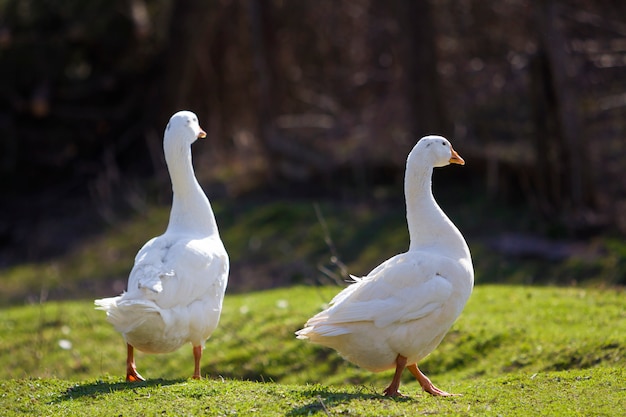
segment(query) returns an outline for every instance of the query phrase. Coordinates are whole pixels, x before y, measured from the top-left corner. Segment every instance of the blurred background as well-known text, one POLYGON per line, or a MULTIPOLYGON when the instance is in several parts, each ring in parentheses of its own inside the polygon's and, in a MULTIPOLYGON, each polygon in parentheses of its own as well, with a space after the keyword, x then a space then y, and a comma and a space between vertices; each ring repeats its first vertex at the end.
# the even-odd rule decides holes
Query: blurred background
POLYGON ((183 108, 196 112, 209 138, 194 145, 195 170, 216 209, 217 219, 233 264, 230 291, 264 288, 311 280, 338 280, 347 270, 359 275, 408 246, 402 189, 405 156, 420 137, 434 132, 448 137, 468 164, 435 171, 435 192, 444 209, 467 236, 473 250, 478 282, 571 283, 586 281, 626 284, 626 175, 626 2, 604 0, 441 0, 419 1, 385 0, 214 0, 1 0, 0 11, 0 271, 5 287, 2 303, 54 297, 111 295, 122 290, 134 255, 142 243, 164 230, 172 192, 162 154, 162 132, 170 115, 183 108))

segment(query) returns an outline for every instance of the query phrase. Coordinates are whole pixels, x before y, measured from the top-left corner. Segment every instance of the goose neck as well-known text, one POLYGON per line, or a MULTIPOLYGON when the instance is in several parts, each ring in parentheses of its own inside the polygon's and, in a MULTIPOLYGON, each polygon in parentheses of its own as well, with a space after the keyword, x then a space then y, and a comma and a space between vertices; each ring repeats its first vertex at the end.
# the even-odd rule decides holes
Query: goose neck
POLYGON ((428 248, 432 248, 451 257, 460 258, 468 257, 468 250, 461 234, 456 227, 449 219, 437 203, 432 193, 432 168, 425 168, 407 171, 405 183, 407 218, 410 240, 409 250, 422 250, 428 248))
POLYGON ((198 182, 193 169, 190 145, 186 147, 165 149, 166 161, 172 184, 173 198, 168 231, 184 231, 207 235, 217 233, 217 227, 213 212, 209 201, 198 182))

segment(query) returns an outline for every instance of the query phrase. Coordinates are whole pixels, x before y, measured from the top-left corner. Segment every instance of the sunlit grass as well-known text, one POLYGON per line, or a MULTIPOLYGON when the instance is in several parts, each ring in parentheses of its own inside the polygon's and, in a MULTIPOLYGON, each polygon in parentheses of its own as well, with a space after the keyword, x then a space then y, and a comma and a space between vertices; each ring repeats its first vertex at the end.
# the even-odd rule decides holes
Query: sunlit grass
POLYGON ((455 383, 454 389, 465 392, 461 397, 437 398, 415 391, 415 385, 404 391, 411 396, 397 399, 384 398, 367 386, 357 385, 338 386, 281 384, 217 379, 210 380, 160 379, 134 385, 125 383, 119 378, 88 379, 77 383, 58 379, 34 379, 0 381, 0 413, 8 417, 28 415, 83 416, 135 415, 152 416, 172 415, 197 416, 257 415, 270 416, 311 416, 348 415, 369 417, 378 416, 446 415, 472 416, 527 415, 572 416, 621 416, 626 406, 626 392, 621 382, 626 376, 624 370, 619 368, 594 368, 596 369, 529 374, 517 374, 455 383))
POLYGON ((420 366, 439 387, 464 395, 446 400, 425 395, 407 371, 401 389, 410 397, 394 401, 379 396, 391 377, 391 371, 373 374, 348 364, 333 351, 294 338, 294 333, 310 315, 318 311, 338 291, 337 287, 301 287, 227 296, 220 326, 208 342, 202 360, 204 381, 189 380, 194 366, 190 346, 166 355, 137 354, 137 365, 148 381, 134 386, 123 383, 125 348, 121 337, 106 321, 103 312, 94 310, 91 301, 53 302, 0 310, 1 389, 0 410, 1 415, 141 415, 198 415, 246 415, 255 411, 263 415, 376 415, 414 415, 415 411, 448 415, 523 415, 530 412, 542 415, 618 415, 626 404, 626 387, 623 382, 626 363, 626 305, 623 291, 572 288, 505 286, 477 286, 464 313, 439 347, 420 366))
MULTIPOLYGON (((470 299, 468 306, 441 345, 422 365, 425 372, 438 381, 496 376, 513 372, 532 372, 626 365, 626 304, 623 291, 568 288, 540 288, 513 286, 478 286, 470 299)), ((310 316, 321 309, 340 288, 334 287, 302 287, 226 296, 220 325, 207 344, 202 361, 204 374, 209 376, 292 383, 311 383, 340 384, 349 383, 376 384, 381 389, 390 377, 390 373, 372 374, 350 365, 332 351, 295 339, 294 334, 310 316)), ((103 312, 94 310, 91 301, 49 303, 3 309, 0 314, 0 351, 2 355, 0 378, 55 377, 76 380, 97 376, 124 375, 125 350, 123 340, 106 321, 103 312)), ((191 375, 193 362, 190 346, 168 355, 146 355, 138 352, 137 361, 140 372, 147 378, 186 378, 191 375)), ((405 380, 412 381, 408 372, 405 380)))

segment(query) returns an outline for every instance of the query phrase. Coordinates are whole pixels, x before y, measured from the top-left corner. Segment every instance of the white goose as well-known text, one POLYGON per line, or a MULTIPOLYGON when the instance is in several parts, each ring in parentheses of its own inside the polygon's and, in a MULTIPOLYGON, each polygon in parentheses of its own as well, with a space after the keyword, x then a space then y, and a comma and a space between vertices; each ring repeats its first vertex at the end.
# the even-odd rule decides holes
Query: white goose
POLYGON ((415 376, 424 390, 433 395, 445 396, 452 395, 438 388, 419 370, 417 363, 437 347, 464 307, 472 291, 474 276, 469 248, 460 232, 439 207, 432 194, 431 181, 433 168, 455 163, 463 165, 464 161, 453 149, 449 141, 440 136, 426 136, 418 142, 408 156, 405 177, 405 191, 410 245, 408 251, 388 259, 363 278, 353 277, 354 283, 343 290, 331 302, 330 307, 309 319, 304 328, 296 332, 297 337, 335 349, 348 361, 374 372, 395 368, 395 374, 391 383, 384 391, 385 395, 398 397, 401 374, 405 367, 415 376))
POLYGON ((106 311, 108 320, 123 336, 127 344, 127 381, 143 381, 143 377, 137 372, 134 359, 134 348, 149 353, 163 353, 172 352, 188 342, 192 343, 195 365, 193 378, 200 379, 200 360, 205 343, 217 326, 220 317, 229 268, 229 258, 219 235, 215 218, 210 203, 200 186, 194 174, 191 155, 191 145, 198 138, 206 138, 206 133, 200 128, 196 115, 188 111, 180 111, 172 116, 166 128, 164 138, 164 150, 173 190, 173 200, 168 227, 164 234, 147 242, 136 255, 134 266, 130 274, 127 290, 120 296, 96 300, 97 308, 106 311))

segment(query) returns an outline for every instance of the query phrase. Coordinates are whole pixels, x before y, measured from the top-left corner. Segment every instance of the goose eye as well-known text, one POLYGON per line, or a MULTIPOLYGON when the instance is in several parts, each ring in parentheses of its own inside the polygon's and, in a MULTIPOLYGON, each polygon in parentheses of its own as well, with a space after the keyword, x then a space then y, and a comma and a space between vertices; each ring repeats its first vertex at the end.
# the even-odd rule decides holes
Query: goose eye
POLYGON ((444 142, 441 143, 443 144, 441 145, 446 146, 446 143, 444 142))

